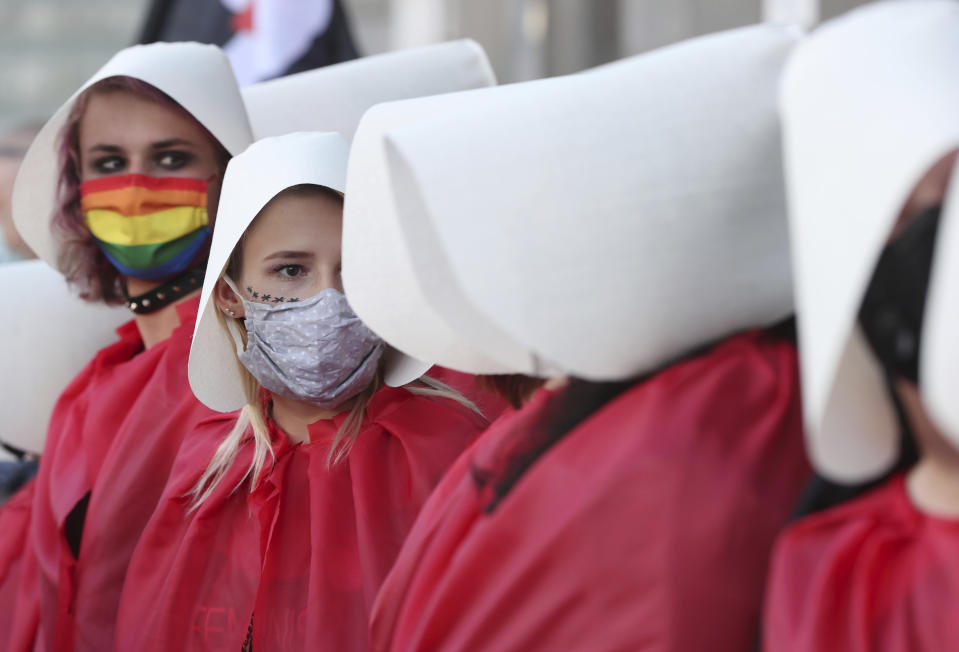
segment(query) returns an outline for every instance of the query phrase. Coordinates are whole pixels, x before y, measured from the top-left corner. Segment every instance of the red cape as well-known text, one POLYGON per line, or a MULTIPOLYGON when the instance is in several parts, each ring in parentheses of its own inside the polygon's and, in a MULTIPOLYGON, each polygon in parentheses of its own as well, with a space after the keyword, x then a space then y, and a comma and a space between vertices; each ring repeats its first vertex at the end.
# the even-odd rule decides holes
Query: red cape
POLYGON ((777 543, 771 569, 764 624, 765 649, 786 652, 936 652, 959 649, 959 520, 939 518, 918 511, 907 495, 904 476, 899 476, 856 501, 807 517, 789 529, 777 543))
POLYGON ((178 458, 176 474, 139 545, 129 572, 118 619, 117 650, 240 650, 252 621, 253 650, 334 650, 338 652, 368 649, 368 618, 370 606, 423 502, 453 459, 475 438, 488 422, 450 400, 416 396, 403 389, 383 388, 371 399, 366 419, 348 460, 330 469, 325 466, 329 445, 346 414, 310 426, 310 443, 295 446, 274 424, 270 424, 276 460, 250 494, 248 482, 235 491, 249 464, 252 446, 246 444, 213 495, 191 514, 188 493, 210 461, 212 453, 233 426, 235 415, 218 416, 199 425, 178 458))
POLYGON ((11 632, 17 600, 17 593, 24 556, 36 483, 35 477, 29 480, 19 489, 10 498, 0 509, 0 633, 11 632))
POLYGON ((38 473, 27 549, 21 579, 14 626, 8 650, 91 650, 111 649, 114 619, 127 566, 137 541, 159 499, 184 436, 199 421, 214 414, 194 398, 187 379, 187 363, 198 298, 177 305, 180 324, 169 338, 145 351, 134 321, 118 328, 119 341, 101 351, 65 390, 54 409, 38 473), (89 491, 90 498, 78 561, 68 546, 64 531, 67 516, 89 491))
POLYGON ((768 556, 775 534, 784 524, 808 474, 801 431, 797 363, 793 346, 755 332, 729 339, 706 354, 672 366, 618 396, 554 444, 526 472, 491 514, 483 511, 488 497, 477 490, 473 474, 510 447, 564 394, 541 392, 523 410, 503 416, 457 461, 424 508, 375 602, 370 626, 374 650, 648 650, 738 652, 754 647, 768 556))

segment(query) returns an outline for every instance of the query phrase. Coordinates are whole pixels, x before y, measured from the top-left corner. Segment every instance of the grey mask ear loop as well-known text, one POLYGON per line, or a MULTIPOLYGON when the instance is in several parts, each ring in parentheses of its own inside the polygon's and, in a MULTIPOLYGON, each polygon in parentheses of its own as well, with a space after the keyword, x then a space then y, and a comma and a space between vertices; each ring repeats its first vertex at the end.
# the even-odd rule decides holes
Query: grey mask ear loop
MULTIPOLYGON (((241 330, 236 322, 236 318, 228 316, 226 320, 228 328, 233 339, 236 350, 238 356, 244 353, 246 349, 241 330)), ((224 274, 222 278, 227 285, 241 301, 246 302, 238 290, 235 284, 230 277, 224 274)))

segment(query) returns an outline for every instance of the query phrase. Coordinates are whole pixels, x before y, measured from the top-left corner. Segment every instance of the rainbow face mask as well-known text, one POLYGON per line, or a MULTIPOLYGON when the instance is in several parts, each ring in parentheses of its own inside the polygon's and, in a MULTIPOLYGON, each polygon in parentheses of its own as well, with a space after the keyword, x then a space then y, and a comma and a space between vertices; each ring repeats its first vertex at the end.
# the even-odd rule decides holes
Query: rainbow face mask
POLYGON ((174 276, 187 269, 209 241, 211 232, 208 225, 207 202, 207 181, 202 179, 167 177, 152 177, 136 174, 91 179, 80 185, 81 205, 86 225, 111 264, 124 275, 147 280, 157 280, 174 276))

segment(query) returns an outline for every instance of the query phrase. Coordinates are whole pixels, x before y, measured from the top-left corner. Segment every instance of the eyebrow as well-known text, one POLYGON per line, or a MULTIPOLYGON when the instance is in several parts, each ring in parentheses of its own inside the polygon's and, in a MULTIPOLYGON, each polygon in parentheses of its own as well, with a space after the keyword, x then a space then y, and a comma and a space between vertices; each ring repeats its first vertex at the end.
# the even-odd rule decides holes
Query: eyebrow
POLYGON ((304 251, 288 251, 281 251, 271 254, 263 259, 264 261, 276 259, 306 259, 315 257, 313 253, 304 251))
POLYGON ((176 146, 192 146, 195 144, 188 140, 180 138, 173 138, 166 140, 157 142, 152 144, 150 148, 157 149, 164 149, 176 146))
POLYGON ((122 152, 123 148, 119 146, 115 145, 102 144, 98 144, 88 148, 88 152, 95 152, 100 151, 109 153, 113 153, 122 152))
MULTIPOLYGON (((192 147, 193 143, 185 139, 179 138, 174 138, 153 143, 150 145, 151 149, 159 150, 177 146, 187 146, 192 147)), ((88 152, 99 152, 116 153, 123 152, 124 148, 118 145, 106 144, 101 143, 88 148, 88 152)))

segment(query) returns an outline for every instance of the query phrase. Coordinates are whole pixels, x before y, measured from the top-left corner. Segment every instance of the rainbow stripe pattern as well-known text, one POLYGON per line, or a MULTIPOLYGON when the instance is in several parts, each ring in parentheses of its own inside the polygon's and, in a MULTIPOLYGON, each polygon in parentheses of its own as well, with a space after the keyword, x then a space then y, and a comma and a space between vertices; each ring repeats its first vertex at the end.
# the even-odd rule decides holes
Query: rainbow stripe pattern
POLYGON ((187 268, 208 243, 210 238, 207 210, 207 181, 202 179, 167 177, 152 177, 135 174, 99 178, 81 183, 81 205, 86 225, 108 259, 122 274, 148 280, 158 280, 178 274, 187 268))

